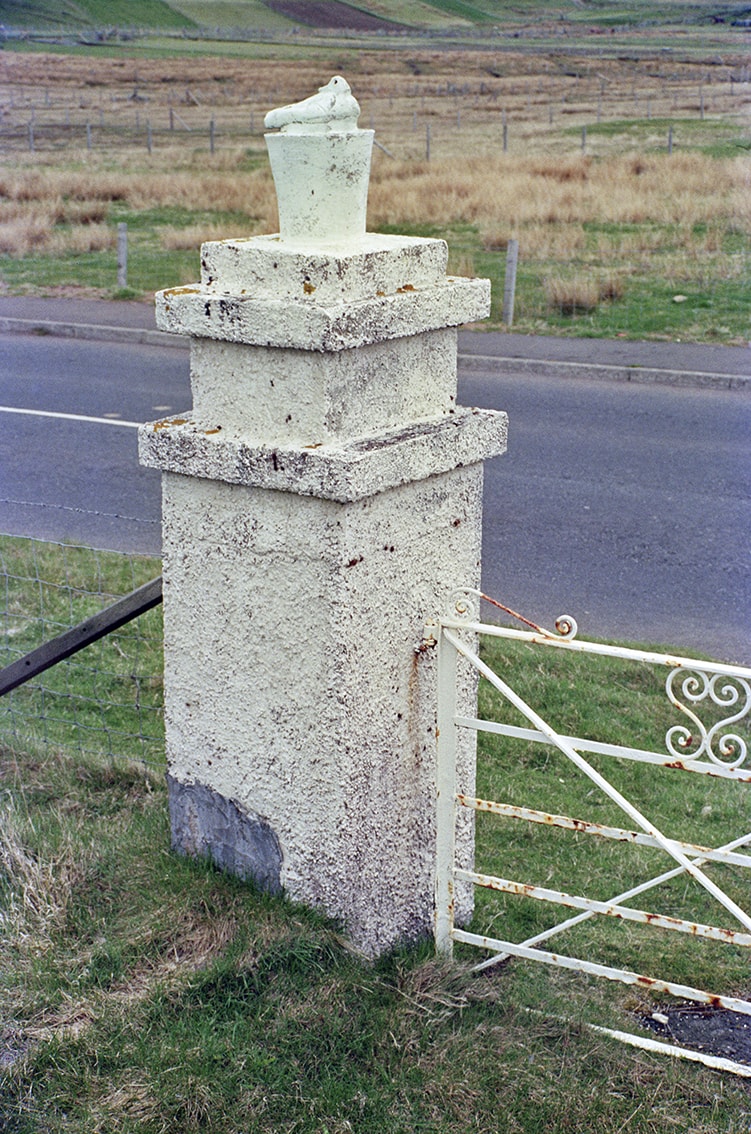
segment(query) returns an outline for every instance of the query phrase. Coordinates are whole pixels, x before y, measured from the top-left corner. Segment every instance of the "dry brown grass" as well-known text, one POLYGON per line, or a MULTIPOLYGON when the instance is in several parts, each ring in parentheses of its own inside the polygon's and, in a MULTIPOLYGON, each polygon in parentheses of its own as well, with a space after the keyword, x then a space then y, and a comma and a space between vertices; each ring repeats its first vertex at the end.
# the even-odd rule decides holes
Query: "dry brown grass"
POLYGON ((601 275, 596 273, 578 274, 569 277, 553 276, 544 279, 544 291, 549 308, 570 315, 592 311, 601 303, 621 298, 624 292, 623 280, 617 275, 608 273, 601 275))
POLYGON ((616 156, 595 161, 585 157, 568 163, 564 177, 556 159, 503 157, 453 160, 397 168, 379 162, 372 181, 369 203, 371 225, 402 222, 419 225, 427 216, 438 225, 461 221, 478 224, 489 242, 498 241, 501 227, 511 236, 529 225, 555 232, 555 227, 594 221, 616 224, 654 223, 687 226, 725 221, 732 216, 738 229, 751 234, 751 206, 748 201, 750 164, 744 159, 716 160, 694 154, 669 156, 657 155, 637 162, 631 157, 616 156))
MULTIPOLYGON (((370 51, 295 60, 211 58, 136 60, 6 53, 0 55, 0 97, 7 113, 4 123, 24 134, 33 109, 39 123, 57 121, 61 145, 69 121, 72 141, 63 149, 20 147, 0 175, 0 254, 22 257, 35 253, 82 252, 114 247, 114 222, 128 212, 162 211, 151 226, 131 234, 132 242, 149 253, 194 251, 205 240, 277 230, 276 200, 261 133, 263 114, 269 107, 309 94, 330 72, 345 71, 361 104, 362 120, 395 157, 375 150, 369 200, 368 226, 450 233, 455 243, 449 270, 461 275, 487 271, 485 252, 503 251, 512 237, 519 241, 521 258, 536 274, 537 300, 529 302, 530 318, 543 317, 545 301, 557 308, 582 310, 615 297, 632 275, 655 272, 674 282, 736 279, 748 273, 748 253, 731 252, 731 237, 751 238, 751 162, 742 150, 736 158, 715 158, 684 147, 712 142, 715 122, 725 130, 747 131, 748 94, 736 78, 745 61, 728 55, 710 68, 699 56, 626 58, 482 51, 370 51), (707 117, 705 133, 686 134, 671 156, 665 151, 665 121, 691 117, 696 128, 700 85, 707 117), (208 119, 215 119, 219 146, 209 154, 208 119), (603 122, 625 122, 600 134, 592 126, 601 109, 603 122), (628 132, 627 121, 644 117, 639 143, 628 132), (592 127, 584 154, 578 136, 582 123, 592 127), (146 152, 145 121, 154 129, 153 153, 146 152), (85 123, 92 122, 95 146, 87 151, 85 123), (503 120, 510 127, 508 153, 502 149, 503 120), (426 125, 431 124, 431 160, 426 160, 426 125), (655 127, 646 124, 647 97, 655 127)), ((168 282, 188 282, 196 271, 177 257, 168 282)))
MULTIPOLYGON (((568 159, 563 165, 556 160, 502 155, 403 164, 377 157, 371 182, 368 221, 371 229, 385 225, 420 226, 428 220, 438 228, 463 223, 477 226, 485 250, 503 249, 511 237, 518 239, 529 257, 564 261, 580 254, 587 242, 584 225, 643 226, 639 232, 598 236, 600 252, 639 257, 653 252, 668 240, 663 229, 671 229, 669 241, 690 254, 718 254, 727 231, 751 235, 751 169, 746 158, 713 159, 697 154, 568 159)), ((108 205, 120 202, 135 211, 170 207, 246 215, 245 233, 276 231, 276 202, 270 175, 266 167, 247 173, 236 169, 240 158, 225 156, 225 169, 196 174, 192 169, 116 172, 92 165, 86 171, 39 168, 7 173, 0 180, 0 253, 22 256, 33 250, 91 250, 113 246, 114 227, 105 235, 108 205), (62 225, 72 231, 56 231, 62 225)), ((205 239, 219 239, 227 235, 226 225, 207 222, 190 227, 166 226, 159 237, 165 249, 195 248, 205 239)))
POLYGON ((12 945, 21 946, 36 954, 50 946, 50 932, 63 918, 68 905, 72 886, 81 875, 83 867, 70 842, 64 844, 53 860, 45 861, 36 856, 29 848, 29 821, 18 814, 11 803, 7 801, 0 812, 0 875, 8 892, 0 918, 5 941, 12 945))

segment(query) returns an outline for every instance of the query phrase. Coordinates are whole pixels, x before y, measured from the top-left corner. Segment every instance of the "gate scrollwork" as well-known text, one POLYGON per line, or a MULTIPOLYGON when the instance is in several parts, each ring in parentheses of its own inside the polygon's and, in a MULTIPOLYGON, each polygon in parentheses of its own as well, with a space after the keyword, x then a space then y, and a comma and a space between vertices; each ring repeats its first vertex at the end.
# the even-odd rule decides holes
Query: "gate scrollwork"
POLYGON ((729 768, 741 767, 747 757, 748 749, 746 740, 736 732, 726 731, 728 727, 745 717, 751 708, 751 684, 744 678, 719 674, 709 674, 698 668, 694 670, 672 670, 666 681, 666 692, 672 704, 692 722, 692 727, 682 724, 673 725, 666 734, 665 741, 668 751, 680 760, 695 760, 704 755, 715 764, 729 768), (736 711, 707 727, 687 702, 697 707, 702 703, 736 711))

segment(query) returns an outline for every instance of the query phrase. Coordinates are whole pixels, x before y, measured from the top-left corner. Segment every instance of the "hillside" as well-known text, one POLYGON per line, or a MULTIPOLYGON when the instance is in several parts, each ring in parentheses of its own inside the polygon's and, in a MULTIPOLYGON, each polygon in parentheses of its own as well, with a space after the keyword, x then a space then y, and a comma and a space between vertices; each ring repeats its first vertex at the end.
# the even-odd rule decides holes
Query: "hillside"
POLYGON ((136 27, 152 29, 175 29, 194 26, 194 22, 163 0, 0 0, 0 22, 7 27, 64 30, 78 30, 88 27, 136 27))
POLYGON ((157 0, 0 0, 0 23, 12 28, 78 30, 88 27, 137 27, 156 30, 194 27, 281 30, 296 26, 353 28, 376 31, 408 27, 438 30, 449 27, 492 24, 509 26, 557 22, 604 30, 615 26, 667 24, 726 23, 751 17, 751 5, 717 0, 676 0, 656 6, 651 0, 457 0, 362 0, 354 3, 341 0, 157 0))

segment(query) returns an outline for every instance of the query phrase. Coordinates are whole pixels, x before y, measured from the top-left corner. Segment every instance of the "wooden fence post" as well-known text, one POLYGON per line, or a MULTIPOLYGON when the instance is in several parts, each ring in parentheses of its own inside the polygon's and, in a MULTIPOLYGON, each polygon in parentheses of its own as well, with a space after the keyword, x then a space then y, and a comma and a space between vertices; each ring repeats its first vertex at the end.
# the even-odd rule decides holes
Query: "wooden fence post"
POLYGON ((507 249, 502 317, 502 321, 507 327, 512 325, 514 312, 515 290, 518 255, 518 239, 509 239, 507 249))
POLYGON ((119 222, 118 227, 117 260, 117 287, 122 288, 127 288, 128 235, 126 222, 119 222))

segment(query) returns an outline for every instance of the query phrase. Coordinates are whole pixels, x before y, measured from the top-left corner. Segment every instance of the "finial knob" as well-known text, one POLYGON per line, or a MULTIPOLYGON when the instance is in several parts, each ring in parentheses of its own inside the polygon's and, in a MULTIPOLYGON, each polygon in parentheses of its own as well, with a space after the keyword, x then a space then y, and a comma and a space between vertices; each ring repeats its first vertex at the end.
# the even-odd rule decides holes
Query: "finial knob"
POLYGON ((336 75, 309 98, 269 111, 265 118, 266 129, 280 131, 265 134, 277 195, 281 239, 291 243, 316 246, 349 243, 365 237, 367 200, 374 131, 358 129, 359 106, 345 78, 336 75))

